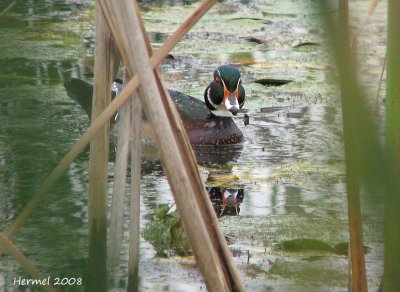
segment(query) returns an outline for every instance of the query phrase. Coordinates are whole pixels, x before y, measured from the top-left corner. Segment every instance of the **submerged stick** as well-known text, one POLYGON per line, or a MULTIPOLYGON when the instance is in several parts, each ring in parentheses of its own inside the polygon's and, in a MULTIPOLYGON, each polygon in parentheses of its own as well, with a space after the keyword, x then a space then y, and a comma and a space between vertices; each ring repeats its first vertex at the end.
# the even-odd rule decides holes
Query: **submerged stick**
MULTIPOLYGON (((52 187, 67 168, 85 148, 96 134, 110 119, 114 114, 126 101, 138 87, 140 82, 136 74, 127 84, 121 92, 107 107, 96 119, 58 164, 46 178, 39 189, 34 194, 30 202, 23 209, 6 234, 10 240, 22 227, 37 207, 45 195, 52 187)), ((153 68, 166 57, 175 46, 186 34, 214 4, 217 0, 205 0, 187 20, 185 20, 175 33, 169 37, 159 50, 155 52, 150 61, 153 68)), ((0 256, 2 253, 2 249, 0 245, 0 256)))
POLYGON ((53 287, 48 279, 51 277, 46 278, 26 256, 22 253, 19 250, 1 231, 0 233, 0 242, 1 246, 13 256, 20 264, 32 277, 32 279, 41 280, 43 285, 41 287, 42 290, 52 292, 57 290, 53 287), (47 286, 43 284, 43 281, 46 281, 47 286))

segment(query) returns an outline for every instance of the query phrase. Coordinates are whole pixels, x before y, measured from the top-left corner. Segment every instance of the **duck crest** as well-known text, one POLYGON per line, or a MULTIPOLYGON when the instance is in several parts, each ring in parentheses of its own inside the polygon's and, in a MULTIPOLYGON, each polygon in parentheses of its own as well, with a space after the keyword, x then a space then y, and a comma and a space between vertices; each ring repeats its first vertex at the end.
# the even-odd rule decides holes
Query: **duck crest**
POLYGON ((204 93, 204 100, 208 108, 214 116, 227 117, 231 117, 236 115, 244 104, 245 96, 245 91, 242 85, 240 72, 239 69, 232 65, 223 65, 214 70, 213 76, 213 81, 209 84, 204 93))
POLYGON ((236 89, 240 80, 240 71, 235 66, 229 65, 224 65, 217 68, 214 73, 214 80, 216 76, 220 77, 224 83, 226 87, 230 92, 234 92, 236 89))

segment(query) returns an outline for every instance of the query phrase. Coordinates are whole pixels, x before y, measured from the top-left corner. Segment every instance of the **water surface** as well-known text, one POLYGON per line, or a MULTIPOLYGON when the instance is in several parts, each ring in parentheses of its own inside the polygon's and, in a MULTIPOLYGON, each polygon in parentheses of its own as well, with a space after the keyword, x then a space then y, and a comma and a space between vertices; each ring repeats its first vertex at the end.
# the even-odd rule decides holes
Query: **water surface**
MULTIPOLYGON (((272 289, 277 291, 302 290, 347 290, 347 257, 321 253, 291 253, 273 250, 274 244, 293 238, 316 238, 332 244, 348 240, 340 106, 333 81, 332 64, 324 46, 323 31, 312 1, 253 1, 219 2, 171 53, 172 57, 164 61, 161 67, 168 87, 201 98, 215 68, 222 64, 233 63, 240 67, 247 96, 244 110, 235 119, 246 139, 242 147, 232 150, 235 158, 224 164, 201 163, 199 169, 225 232, 232 240, 232 251, 248 291, 272 289), (277 87, 279 79, 293 81, 277 87), (244 126, 244 112, 249 116, 249 125, 244 126), (253 82, 266 79, 278 80, 274 82, 253 82)), ((51 170, 86 129, 90 122, 82 109, 67 97, 62 83, 72 77, 91 80, 93 76, 93 1, 46 1, 32 0, 18 3, 0 18, 0 167, 0 230, 6 230, 51 170)), ((44 275, 55 277, 84 278, 86 269, 88 220, 87 211, 88 152, 84 151, 68 169, 15 239, 16 245, 34 262, 44 275)), ((154 258, 155 252, 151 244, 141 239, 141 290, 187 291, 204 289, 205 285, 196 269, 192 258, 154 258)), ((143 15, 153 45, 156 49, 196 6, 193 2, 160 2, 145 6, 143 15)), ((141 227, 152 221, 155 210, 159 204, 173 204, 173 199, 159 162, 153 158, 143 158, 141 227)), ((376 28, 367 27, 367 34, 374 36, 369 43, 361 36, 361 44, 366 48, 363 52, 362 75, 371 86, 378 78, 383 53, 385 3, 381 3, 373 19, 376 28)), ((369 286, 373 291, 379 284, 382 267, 382 242, 380 238, 379 220, 366 212, 365 240, 371 251, 367 256, 369 286)), ((0 284, 3 289, 17 289, 13 284, 14 277, 28 277, 22 269, 8 254, 1 259, 0 284)), ((126 218, 121 266, 109 276, 110 291, 124 291, 126 287, 128 222, 126 218)), ((368 1, 358 1, 352 5, 364 16, 368 1)), ((111 192, 114 162, 110 161, 109 182, 111 192)), ((64 290, 75 291, 82 288, 75 285, 64 290)), ((1 11, 10 3, 1 3, 1 11)), ((128 205, 123 213, 128 217, 128 205)), ((202 149, 203 153, 214 152, 202 149)))

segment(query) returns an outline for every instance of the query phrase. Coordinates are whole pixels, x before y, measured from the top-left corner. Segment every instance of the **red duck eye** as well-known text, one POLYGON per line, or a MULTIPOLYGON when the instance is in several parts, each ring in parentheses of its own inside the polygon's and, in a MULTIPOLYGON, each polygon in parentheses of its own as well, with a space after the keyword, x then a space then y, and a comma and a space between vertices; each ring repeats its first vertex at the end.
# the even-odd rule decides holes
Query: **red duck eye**
POLYGON ((216 77, 215 79, 215 83, 219 86, 221 86, 221 81, 219 77, 216 77))

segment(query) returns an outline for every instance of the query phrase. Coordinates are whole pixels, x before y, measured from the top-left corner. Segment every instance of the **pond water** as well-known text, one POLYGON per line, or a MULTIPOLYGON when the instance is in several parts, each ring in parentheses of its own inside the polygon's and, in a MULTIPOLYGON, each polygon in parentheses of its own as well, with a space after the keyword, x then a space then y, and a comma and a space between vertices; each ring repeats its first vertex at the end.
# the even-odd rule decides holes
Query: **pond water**
MULTIPOLYGON (((329 252, 317 250, 290 252, 274 248, 282 241, 301 238, 317 239, 332 245, 348 241, 347 205, 345 188, 340 104, 334 82, 333 66, 324 43, 324 33, 314 1, 247 0, 218 3, 175 48, 161 66, 168 87, 202 99, 204 90, 211 80, 213 70, 221 64, 232 63, 240 68, 246 93, 245 109, 234 118, 246 138, 242 148, 231 149, 232 159, 225 163, 200 163, 199 170, 225 233, 231 242, 230 248, 248 291, 347 291, 347 257, 329 252), (249 125, 244 124, 244 114, 249 115, 249 125)), ((32 0, 28 1, 1 1, 0 8, 0 58, 0 231, 5 232, 48 174, 89 125, 89 120, 80 106, 68 98, 62 83, 74 77, 91 81, 93 76, 93 20, 94 6, 91 0, 32 0)), ((34 262, 42 273, 51 277, 84 278, 87 255, 88 217, 87 213, 88 151, 84 151, 68 169, 57 184, 47 195, 28 223, 14 239, 18 248, 34 262)), ((141 238, 140 278, 142 291, 191 291, 204 290, 205 286, 192 257, 157 258, 153 245, 141 238)), ((359 39, 361 79, 370 93, 375 97, 385 50, 385 24, 386 2, 380 4, 359 39)), ((198 5, 196 1, 158 1, 143 6, 143 16, 153 45, 156 49, 198 5)), ((143 163, 141 213, 141 229, 152 223, 157 205, 174 203, 165 175, 156 158, 144 156, 143 163)), ((383 249, 378 206, 373 207, 363 201, 365 245, 371 249, 366 256, 369 289, 378 289, 382 272, 383 249)), ((35 290, 35 287, 18 287, 13 283, 16 277, 29 277, 9 254, 1 256, 0 287, 5 291, 35 290)), ((126 220, 121 265, 109 277, 109 291, 126 291, 128 220, 126 220)), ((355 26, 360 24, 367 14, 368 1, 355 1, 351 4, 355 26)), ((109 160, 110 192, 112 188, 114 162, 109 160)), ((213 157, 212 148, 199 151, 204 157, 213 157)), ((82 287, 74 285, 62 287, 67 291, 80 291, 82 287)), ((124 215, 129 218, 127 205, 124 215)))

